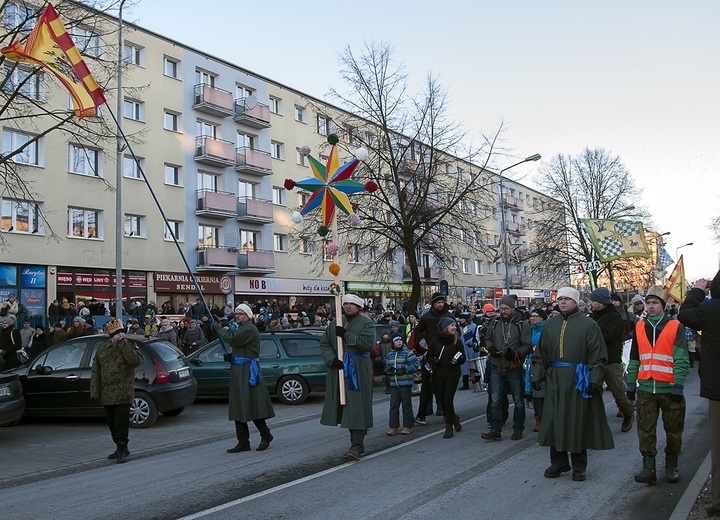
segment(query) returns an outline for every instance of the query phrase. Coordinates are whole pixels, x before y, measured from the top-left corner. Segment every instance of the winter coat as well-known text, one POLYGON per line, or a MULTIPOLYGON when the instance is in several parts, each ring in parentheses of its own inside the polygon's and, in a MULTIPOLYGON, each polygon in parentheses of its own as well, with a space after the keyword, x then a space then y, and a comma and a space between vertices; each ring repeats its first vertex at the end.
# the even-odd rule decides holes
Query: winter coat
POLYGON ((339 392, 339 370, 331 366, 333 359, 337 357, 336 321, 331 321, 320 340, 320 348, 324 363, 327 367, 325 400, 320 421, 322 425, 334 426, 339 424, 341 428, 354 429, 367 429, 373 426, 372 400, 373 396, 373 375, 371 361, 369 355, 375 343, 375 327, 373 321, 363 314, 358 314, 349 319, 343 316, 343 324, 346 330, 343 343, 344 351, 353 357, 356 370, 358 390, 350 390, 347 376, 343 382, 345 386, 346 405, 341 407, 339 392))
POLYGON ((67 334, 64 330, 60 329, 53 329, 48 335, 47 342, 48 346, 52 346, 61 342, 67 339, 67 334))
POLYGON ((29 357, 31 359, 42 352, 48 347, 47 340, 47 336, 44 332, 39 335, 33 334, 31 341, 31 345, 26 349, 29 357))
MULTIPOLYGON (((528 356, 525 361, 524 365, 525 371, 525 393, 530 394, 533 398, 545 398, 545 383, 541 382, 539 390, 532 389, 530 374, 530 369, 532 356, 528 356)), ((542 332, 547 321, 541 321, 541 322, 531 325, 531 331, 533 352, 535 351, 539 343, 542 332)))
POLYGON ((457 335, 451 334, 438 333, 430 342, 426 358, 433 371, 433 379, 437 381, 444 381, 453 378, 459 379, 461 372, 461 365, 466 362, 463 345, 461 340, 457 335), (461 356, 453 363, 453 359, 458 352, 461 356))
POLYGON ((207 342, 204 333, 200 327, 196 326, 195 328, 188 328, 183 337, 182 351, 187 355, 204 346, 207 342), (193 343, 197 343, 194 346, 193 343))
POLYGON ((612 305, 606 305, 601 310, 593 312, 590 316, 599 326, 605 342, 607 350, 607 363, 622 363, 623 343, 625 337, 625 333, 623 321, 616 307, 612 305))
POLYGON ((445 305, 442 311, 438 312, 433 306, 421 316, 414 330, 414 338, 415 344, 408 346, 418 354, 423 353, 431 341, 438 333, 438 323, 441 317, 448 317, 454 320, 454 317, 445 305))
MULTIPOLYGON (((232 421, 247 422, 262 419, 267 419, 275 416, 269 393, 263 378, 254 386, 250 386, 251 363, 243 364, 231 364, 230 369, 229 410, 228 418, 232 421)), ((251 322, 246 322, 238 325, 237 330, 222 327, 219 323, 214 326, 217 334, 231 349, 231 356, 253 359, 258 359, 260 350, 260 338, 258 330, 251 322)))
MULTIPOLYGON (((474 350, 475 338, 475 334, 477 325, 471 322, 468 325, 460 328, 461 340, 464 347, 464 352, 466 359, 472 359, 477 357, 480 355, 474 350)), ((470 376, 470 369, 469 364, 465 363, 461 365, 461 374, 464 376, 470 376)))
POLYGON ((4 359, 3 370, 8 370, 18 367, 20 364, 17 358, 16 352, 21 348, 21 339, 20 332, 16 329, 14 325, 9 325, 8 327, 0 329, 0 350, 4 359))
POLYGON ((393 348, 388 354, 385 361, 385 370, 391 387, 412 386, 414 383, 414 372, 419 368, 419 362, 416 355, 403 344, 402 349, 398 350, 393 348))
POLYGON ((581 392, 574 389, 575 367, 550 367, 550 362, 585 363, 589 370, 589 382, 602 388, 607 354, 601 331, 595 322, 576 310, 566 315, 558 315, 547 321, 540 338, 540 342, 532 357, 531 366, 531 381, 545 381, 546 385, 542 420, 538 440, 540 445, 553 447, 557 450, 578 453, 586 449, 614 449, 612 434, 608 425, 602 396, 595 394, 589 399, 583 398, 581 392))
POLYGON ((685 301, 680 308, 678 316, 680 322, 691 328, 702 332, 702 357, 699 370, 700 380, 700 396, 712 400, 720 400, 720 270, 710 284, 710 293, 713 298, 703 302, 705 295, 701 289, 694 288, 689 291, 685 301))
POLYGON ((175 330, 171 325, 166 329, 161 328, 157 333, 157 339, 162 339, 167 341, 172 344, 177 346, 177 334, 175 330))
POLYGON ((90 398, 99 400, 101 405, 131 404, 134 394, 135 368, 141 365, 145 360, 138 347, 124 337, 115 344, 110 338, 98 347, 92 366, 90 388, 90 398))
POLYGON ((492 364, 492 369, 502 372, 522 370, 525 358, 532 353, 532 337, 529 323, 520 317, 517 313, 513 313, 507 321, 500 317, 495 318, 489 325, 485 335, 485 346, 491 353, 490 360, 492 364), (514 351, 515 357, 511 360, 505 359, 504 354, 508 348, 514 351), (494 347, 498 353, 492 355, 494 347))

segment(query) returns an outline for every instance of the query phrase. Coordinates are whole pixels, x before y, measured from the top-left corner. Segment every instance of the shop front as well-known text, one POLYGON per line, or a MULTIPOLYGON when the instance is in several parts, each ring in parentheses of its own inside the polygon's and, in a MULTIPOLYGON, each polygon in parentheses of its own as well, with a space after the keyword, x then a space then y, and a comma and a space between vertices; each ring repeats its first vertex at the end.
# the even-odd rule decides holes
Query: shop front
POLYGON ((6 301, 10 294, 14 294, 19 302, 27 308, 28 314, 41 316, 46 314, 47 304, 47 266, 16 264, 0 264, 0 301, 6 301))
POLYGON ((346 284, 346 291, 355 293, 362 298, 366 300, 368 309, 379 311, 381 304, 383 310, 400 310, 404 311, 403 307, 409 299, 412 292, 412 284, 380 282, 370 282, 348 281, 346 284))
MULTIPOLYGON (((163 305, 169 304, 172 308, 172 312, 167 311, 168 314, 175 314, 179 308, 181 304, 194 304, 199 296, 195 285, 189 273, 161 272, 155 272, 153 276, 157 308, 162 309, 163 305)), ((207 304, 211 308, 215 305, 221 310, 228 300, 233 302, 233 277, 228 275, 194 274, 195 278, 207 304)))
MULTIPOLYGON (((104 304, 109 309, 112 301, 116 299, 116 275, 111 270, 87 269, 77 269, 61 267, 57 267, 56 288, 56 297, 60 302, 65 297, 69 303, 76 305, 80 301, 87 301, 95 299, 104 304)), ((131 301, 147 300, 147 276, 145 272, 139 271, 124 271, 121 279, 123 300, 125 307, 131 301)))
POLYGON ((312 309, 327 304, 332 304, 334 298, 330 291, 333 280, 296 279, 235 276, 235 296, 237 302, 246 302, 253 305, 259 301, 263 304, 266 302, 272 306, 276 305, 279 307, 284 300, 288 307, 299 309, 304 307, 312 309))

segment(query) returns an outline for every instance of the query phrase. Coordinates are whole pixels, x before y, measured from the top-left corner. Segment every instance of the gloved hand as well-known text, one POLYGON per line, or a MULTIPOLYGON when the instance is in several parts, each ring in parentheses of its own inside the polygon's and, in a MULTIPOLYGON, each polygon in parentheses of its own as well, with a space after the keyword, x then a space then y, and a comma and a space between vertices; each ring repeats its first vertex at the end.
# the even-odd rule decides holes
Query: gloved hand
POLYGON ((385 374, 390 375, 392 375, 398 373, 398 369, 397 368, 393 366, 386 367, 385 374))
POLYGON ((426 360, 428 364, 434 367, 438 366, 440 364, 440 360, 438 358, 434 358, 428 357, 426 360))
POLYGON ((524 392, 524 397, 528 402, 532 403, 533 400, 532 393, 526 392, 525 394, 524 392))
POLYGON ((479 353, 481 357, 485 357, 489 355, 489 351, 484 347, 480 347, 479 352, 479 353))
POLYGON ((480 351, 480 348, 478 343, 474 341, 472 343, 472 350, 477 353, 480 351))
POLYGON ((531 388, 536 391, 541 391, 541 382, 539 381, 532 381, 531 384, 531 388))
POLYGON ((515 359, 515 352, 511 348, 507 348, 504 353, 503 356, 506 360, 511 361, 515 359))
POLYGON ((344 369, 344 365, 343 362, 336 357, 332 360, 331 365, 331 367, 335 368, 339 370, 340 370, 344 369))
POLYGON ((224 354, 223 355, 223 359, 224 361, 229 363, 231 361, 231 357, 232 357, 230 353, 226 353, 224 354))
POLYGON ((671 392, 669 398, 673 402, 682 402, 684 393, 684 389, 683 385, 674 384, 671 388, 671 392))
POLYGON ((220 320, 220 323, 221 327, 228 327, 229 323, 228 320, 224 318, 225 319, 220 320))
POLYGON ((464 354, 462 354, 457 358, 453 358, 451 362, 454 365, 458 364, 459 365, 463 364, 466 362, 466 358, 464 354))
POLYGON ((596 395, 601 396, 602 394, 602 388, 598 385, 594 383, 590 383, 588 388, 588 392, 592 395, 596 395))
POLYGON ((344 327, 340 326, 336 326, 336 336, 342 339, 344 339, 346 331, 346 330, 344 327))
POLYGON ((636 398, 636 391, 634 390, 628 390, 626 393, 628 400, 632 401, 634 402, 636 398))
POLYGON ((488 348, 488 352, 490 356, 495 357, 499 355, 500 353, 500 351, 494 345, 489 347, 488 348))

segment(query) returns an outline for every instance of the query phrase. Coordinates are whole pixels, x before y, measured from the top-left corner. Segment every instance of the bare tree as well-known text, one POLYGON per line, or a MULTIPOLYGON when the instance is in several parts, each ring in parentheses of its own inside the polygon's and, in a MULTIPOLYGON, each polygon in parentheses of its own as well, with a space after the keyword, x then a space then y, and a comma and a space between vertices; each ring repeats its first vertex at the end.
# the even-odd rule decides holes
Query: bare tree
MULTIPOLYGON (((535 236, 535 242, 530 249, 526 260, 536 269, 549 269, 553 271, 567 272, 581 262, 597 261, 597 254, 582 228, 581 218, 602 219, 627 219, 642 220, 648 225, 649 214, 639 206, 640 192, 620 158, 601 148, 587 148, 574 157, 559 154, 541 167, 535 180, 541 191, 560 201, 560 205, 549 205, 536 212, 532 225, 535 236)), ((613 281, 613 270, 621 272, 637 268, 633 258, 605 264, 599 272, 589 272, 591 287, 596 287, 598 274, 606 270, 613 281)))
POLYGON ((462 143, 465 136, 457 124, 449 119, 447 93, 433 76, 427 75, 418 95, 411 95, 402 65, 395 65, 392 47, 384 42, 365 43, 361 55, 355 55, 348 45, 340 55, 341 74, 349 88, 344 94, 332 89, 331 94, 350 115, 336 118, 334 122, 346 154, 358 147, 367 148, 369 155, 355 175, 361 181, 372 180, 379 188, 370 195, 365 195, 354 209, 363 221, 358 228, 341 227, 339 233, 354 243, 369 245, 372 251, 368 271, 378 279, 386 280, 398 272, 398 265, 404 266, 396 278, 412 282, 412 293, 407 307, 414 310, 421 297, 421 284, 431 270, 449 266, 461 248, 476 247, 482 249, 487 246, 461 240, 460 231, 471 229, 469 218, 473 220, 472 229, 476 229, 487 208, 496 208, 488 187, 492 181, 485 167, 493 149, 494 139, 487 140, 477 149, 463 149, 462 143))
MULTIPOLYGON (((78 119, 71 108, 65 106, 68 93, 64 86, 42 67, 11 61, 0 55, 0 66, 3 73, 0 82, 0 123, 5 128, 18 129, 17 137, 12 139, 3 136, 3 148, 0 157, 0 195, 19 204, 37 204, 37 194, 27 166, 35 161, 39 142, 49 134, 60 132, 68 141, 96 146, 110 144, 116 135, 115 125, 109 117, 90 117, 78 119)), ((107 15, 118 8, 120 0, 82 2, 58 1, 54 6, 95 78, 104 90, 116 84, 117 64, 116 24, 107 15)), ((0 5, 0 45, 4 47, 16 41, 24 42, 37 23, 43 5, 17 0, 4 0, 0 5)), ((48 240, 57 242, 60 238, 41 212, 37 217, 42 220, 48 240)), ((0 234, 0 250, 7 250, 8 242, 0 234)), ((114 189, 108 182, 104 181, 107 190, 114 189)))
POLYGON ((715 240, 720 243, 720 216, 716 217, 711 220, 710 228, 715 240))

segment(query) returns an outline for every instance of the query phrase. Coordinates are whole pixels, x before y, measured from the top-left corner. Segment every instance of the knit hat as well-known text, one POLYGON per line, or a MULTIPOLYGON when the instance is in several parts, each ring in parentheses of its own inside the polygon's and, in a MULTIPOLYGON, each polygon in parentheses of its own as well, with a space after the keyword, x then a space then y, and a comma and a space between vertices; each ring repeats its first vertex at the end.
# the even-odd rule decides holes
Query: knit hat
POLYGON ((644 304, 644 299, 640 294, 636 295, 631 299, 631 303, 633 303, 633 304, 637 301, 643 302, 644 304))
POLYGON ((431 300, 431 304, 432 304, 438 301, 446 301, 446 296, 439 292, 437 292, 433 294, 431 300))
POLYGON ((342 296, 342 304, 350 303, 355 305, 361 309, 363 309, 365 305, 364 300, 355 294, 349 293, 342 296))
POLYGON ((586 302, 584 300, 580 299, 577 303, 578 303, 578 307, 585 306, 586 306, 586 302))
POLYGON ((544 310, 540 308, 536 308, 535 310, 534 308, 531 314, 534 313, 541 317, 543 321, 547 320, 547 314, 544 310))
POLYGON ((3 318, 1 323, 6 323, 9 325, 14 325, 15 323, 16 317, 13 315, 9 315, 4 318, 3 318))
POLYGON ((389 323, 390 326, 398 326, 399 328, 400 324, 399 321, 395 320, 390 320, 389 323))
POLYGON ((557 290, 557 298, 565 297, 573 300, 579 304, 580 298, 579 292, 575 289, 571 287, 563 287, 557 290))
POLYGON ((85 321, 82 317, 76 316, 73 320, 73 324, 77 323, 84 324, 85 322, 85 321))
POLYGON ((657 298, 661 300, 664 306, 667 304, 668 294, 663 287, 659 286, 653 286, 648 289, 645 299, 649 297, 653 297, 657 298))
POLYGON ((396 341, 402 341, 404 344, 404 339, 402 335, 399 333, 394 333, 391 338, 393 343, 396 341))
POLYGON ((449 317, 441 317, 438 322, 438 328, 439 332, 443 332, 451 325, 455 323, 456 323, 454 319, 449 317))
POLYGON ((120 332, 123 332, 124 328, 122 324, 122 323, 115 319, 113 319, 107 323, 107 329, 108 333, 111 337, 120 332))
POLYGON ((622 297, 619 293, 615 292, 614 292, 612 293, 611 294, 611 300, 613 301, 617 301, 621 303, 623 302, 623 298, 622 297))
POLYGON ((494 311, 496 310, 493 304, 489 303, 488 303, 483 306, 483 314, 487 314, 489 310, 490 311, 494 311))
POLYGON ((514 309, 516 305, 516 301, 513 297, 509 295, 506 295, 502 297, 500 301, 500 305, 505 305, 509 307, 514 309))
POLYGON ((252 318, 253 316, 252 310, 247 304, 241 303, 235 309, 235 313, 241 312, 245 314, 248 318, 252 318))
POLYGON ((594 302, 606 305, 611 305, 612 301, 610 293, 608 289, 604 287, 599 287, 590 293, 590 300, 594 302))

